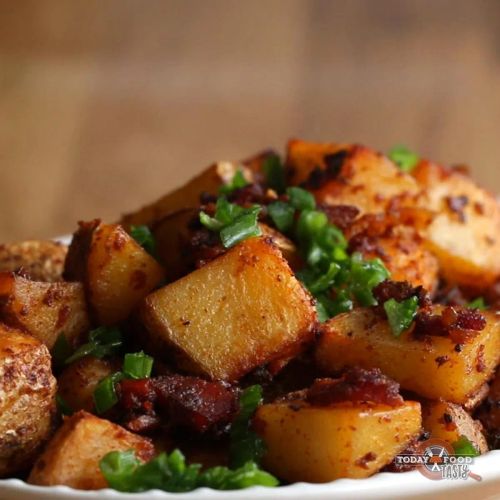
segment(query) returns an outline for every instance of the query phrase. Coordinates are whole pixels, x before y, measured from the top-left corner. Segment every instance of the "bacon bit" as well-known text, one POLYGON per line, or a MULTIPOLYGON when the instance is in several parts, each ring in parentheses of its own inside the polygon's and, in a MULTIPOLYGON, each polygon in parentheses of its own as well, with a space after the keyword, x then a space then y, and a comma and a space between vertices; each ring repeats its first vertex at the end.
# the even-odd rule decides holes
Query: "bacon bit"
POLYGON ((462 195, 460 196, 452 196, 446 197, 446 202, 450 210, 456 214, 460 222, 466 222, 466 217, 464 213, 464 209, 469 202, 468 196, 462 195))
POLYGON ((441 315, 436 315, 426 311, 420 311, 415 318, 415 326, 413 333, 416 337, 435 336, 449 337, 455 344, 463 344, 468 342, 478 335, 486 326, 486 319, 479 311, 471 309, 459 309, 449 306, 443 309, 441 315))
POLYGON ((429 293, 421 286, 413 287, 411 283, 404 281, 404 282, 388 280, 385 280, 373 289, 373 294, 379 304, 384 304, 388 299, 393 299, 399 302, 406 300, 413 296, 418 298, 420 307, 429 307, 432 303, 429 293))
POLYGON ((252 183, 254 184, 249 184, 241 188, 237 189, 230 194, 229 193, 228 199, 230 202, 235 203, 242 206, 256 204, 263 204, 266 200, 266 194, 262 185, 256 183, 252 183))
POLYGON ((349 205, 340 205, 330 206, 322 204, 318 208, 326 214, 330 223, 336 226, 341 229, 345 229, 349 227, 360 213, 359 209, 357 207, 349 205))
POLYGON ((346 401, 359 402, 367 402, 385 404, 391 406, 398 406, 403 404, 403 400, 399 393, 399 384, 385 376, 379 369, 366 370, 359 368, 352 368, 345 373, 340 379, 317 379, 311 387, 307 391, 306 396, 306 400, 311 404, 319 406, 326 406, 337 403, 346 401))
POLYGON ((199 432, 204 432, 217 424, 225 424, 230 422, 237 410, 237 399, 235 391, 230 387, 220 382, 209 382, 197 377, 175 375, 158 377, 153 380, 154 388, 156 393, 158 409, 167 416, 172 423, 191 428, 199 432))

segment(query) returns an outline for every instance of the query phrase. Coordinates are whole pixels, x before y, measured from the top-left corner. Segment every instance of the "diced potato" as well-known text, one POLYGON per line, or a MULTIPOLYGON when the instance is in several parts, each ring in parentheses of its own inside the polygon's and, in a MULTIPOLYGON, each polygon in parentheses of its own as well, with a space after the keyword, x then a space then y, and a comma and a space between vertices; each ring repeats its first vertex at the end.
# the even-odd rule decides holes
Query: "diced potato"
POLYGON ((414 178, 398 169, 390 160, 381 154, 362 146, 340 146, 332 144, 310 144, 299 141, 290 141, 287 159, 287 168, 294 184, 306 181, 307 186, 313 193, 318 203, 328 205, 351 205, 357 207, 361 213, 381 213, 386 211, 390 204, 397 200, 399 206, 407 205, 412 206, 420 192, 420 188, 414 178), (325 157, 336 153, 338 164, 335 172, 329 172, 325 157), (320 181, 307 182, 308 177, 315 169, 321 176, 321 171, 326 171, 325 178, 320 181))
POLYGON ((420 404, 406 401, 403 405, 394 407, 364 403, 338 403, 332 406, 320 407, 294 403, 266 404, 259 407, 254 418, 254 428, 264 439, 267 450, 263 460, 264 468, 285 481, 327 482, 340 478, 363 478, 371 475, 390 462, 398 453, 402 452, 410 441, 419 434, 421 426, 420 404))
POLYGON ((271 239, 272 243, 280 250, 283 256, 287 261, 291 268, 295 270, 302 266, 303 262, 300 256, 297 248, 294 243, 280 232, 263 223, 259 224, 263 236, 271 239))
POLYGON ((444 440, 451 444, 455 443, 463 436, 467 438, 476 448, 481 453, 485 453, 488 449, 487 443, 482 431, 482 427, 479 421, 474 420, 462 407, 456 404, 442 401, 427 401, 422 404, 422 412, 423 426, 424 430, 430 432, 430 437, 444 440))
POLYGON ((150 333, 151 340, 160 348, 170 347, 180 354, 178 361, 185 369, 206 375, 214 379, 235 380, 256 367, 281 357, 293 347, 311 339, 313 325, 316 318, 311 298, 294 276, 278 249, 264 238, 251 238, 230 249, 227 253, 181 279, 155 292, 147 297, 141 312, 142 319, 150 333))
POLYGON ((33 467, 28 479, 29 483, 42 486, 65 485, 79 489, 93 490, 107 487, 107 483, 99 468, 99 462, 108 453, 112 451, 119 451, 134 450, 137 457, 144 461, 151 459, 154 454, 154 447, 149 439, 131 433, 119 426, 108 421, 92 415, 84 411, 80 411, 65 420, 33 467))
POLYGON ((75 348, 83 339, 90 326, 88 316, 83 285, 79 283, 60 282, 54 283, 31 281, 13 273, 3 272, 0 276, 0 318, 9 325, 20 329, 34 336, 51 349, 62 332, 71 344, 75 348))
POLYGON ((67 251, 67 246, 57 242, 51 241, 38 241, 34 240, 0 245, 0 271, 13 272, 22 269, 23 273, 28 276, 33 280, 50 282, 61 281, 65 258, 67 251))
POLYGON ((72 363, 63 370, 58 378, 58 393, 73 411, 81 410, 94 411, 94 406, 93 393, 99 382, 107 376, 120 370, 119 364, 109 359, 101 359, 90 356, 86 356, 72 363))
POLYGON ((409 331, 404 333, 398 338, 393 335, 387 321, 376 314, 373 310, 358 308, 349 313, 342 314, 330 320, 323 325, 322 334, 316 349, 316 358, 319 365, 325 372, 334 372, 350 366, 359 366, 365 368, 379 368, 387 375, 400 383, 403 388, 410 390, 430 399, 440 399, 462 404, 478 391, 485 382, 490 379, 500 359, 500 318, 492 313, 484 313, 488 324, 476 337, 462 346, 461 350, 456 350, 454 341, 447 337, 429 336, 424 340, 414 339, 409 331))
POLYGON ((103 325, 112 325, 126 319, 144 297, 164 279, 164 270, 120 225, 100 223, 100 220, 87 223, 80 223, 80 228, 75 234, 69 250, 65 268, 65 279, 80 281, 84 283, 88 302, 98 324, 103 325))
POLYGON ((55 412, 55 403, 56 381, 51 372, 51 360, 47 347, 36 339, 19 331, 0 324, 0 477, 5 477, 30 467, 41 447, 51 434, 55 412))
POLYGON ((429 248, 439 259, 442 275, 449 283, 484 289, 493 283, 500 275, 500 206, 494 196, 477 186, 469 177, 458 171, 427 162, 421 162, 412 172, 416 179, 426 190, 426 197, 422 200, 427 208, 434 210, 437 214, 427 231, 427 239, 429 248))
POLYGON ((125 215, 120 222, 126 229, 133 225, 151 225, 169 214, 189 207, 198 206, 200 202, 200 195, 204 193, 216 195, 221 186, 230 182, 237 171, 241 170, 247 181, 252 182, 262 177, 261 171, 263 163, 270 155, 275 154, 271 151, 265 151, 241 162, 222 161, 212 165, 182 186, 170 192, 155 202, 135 212, 125 215))

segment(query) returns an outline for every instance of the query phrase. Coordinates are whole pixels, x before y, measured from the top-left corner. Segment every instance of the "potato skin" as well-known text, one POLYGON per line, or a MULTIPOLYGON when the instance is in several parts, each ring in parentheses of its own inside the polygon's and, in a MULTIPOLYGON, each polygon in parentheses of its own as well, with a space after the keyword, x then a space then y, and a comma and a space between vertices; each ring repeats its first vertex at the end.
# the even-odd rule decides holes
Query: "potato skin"
POLYGON ((480 453, 484 453, 488 451, 488 446, 485 438, 482 432, 482 426, 480 422, 474 419, 459 405, 453 403, 441 401, 427 401, 422 403, 422 410, 423 426, 424 430, 430 432, 430 437, 444 440, 451 444, 459 440, 461 436, 465 436, 476 448, 480 453))
POLYGON ((370 476, 387 464, 399 453, 403 451, 409 442, 419 434, 421 427, 420 404, 415 402, 406 402, 400 406, 394 407, 364 403, 339 403, 330 406, 318 407, 293 402, 268 404, 259 407, 254 418, 254 428, 263 438, 267 448, 263 461, 264 467, 280 478, 291 482, 304 481, 317 483, 330 481, 340 478, 361 478, 370 476))
POLYGON ((120 364, 111 359, 99 359, 89 355, 74 362, 65 368, 58 377, 58 393, 73 411, 81 410, 85 410, 90 412, 94 410, 94 406, 93 393, 98 383, 104 378, 120 369, 120 364))
POLYGON ((31 281, 13 273, 2 272, 0 276, 0 317, 6 324, 20 329, 32 335, 41 341, 51 350, 60 334, 63 333, 74 348, 81 343, 90 326, 83 286, 81 283, 70 283, 64 282, 52 283, 31 281))
POLYGON ((188 275, 148 296, 141 310, 141 317, 150 335, 150 339, 160 351, 170 348, 181 354, 176 360, 184 369, 213 378, 231 381, 236 380, 256 367, 288 354, 292 347, 300 346, 312 339, 312 331, 316 318, 311 298, 294 276, 278 249, 269 241, 263 238, 251 238, 230 249, 223 255, 188 275))
POLYGON ((144 461, 151 459, 154 454, 154 447, 149 439, 133 434, 119 426, 107 420, 101 419, 84 411, 80 411, 65 419, 62 426, 58 430, 36 462, 28 478, 29 483, 42 486, 65 485, 78 489, 93 490, 106 488, 107 484, 99 468, 99 462, 109 451, 125 451, 131 449, 135 450, 137 457, 144 461))
POLYGON ((52 432, 55 412, 55 403, 56 381, 51 372, 51 360, 47 347, 35 338, 0 323, 0 477, 5 477, 30 467, 39 451, 52 432))
POLYGON ((330 320, 322 325, 320 339, 316 347, 316 359, 319 367, 327 373, 338 371, 348 366, 359 366, 363 368, 379 368, 387 375, 400 383, 402 388, 408 389, 430 399, 441 399, 460 404, 464 404, 491 378, 500 358, 500 319, 493 313, 483 312, 488 324, 474 339, 463 345, 459 353, 455 348, 455 344, 450 338, 433 336, 424 341, 413 338, 409 332, 403 333, 398 339, 393 335, 387 321, 369 309, 359 308, 348 313, 342 314, 330 320))
POLYGON ((66 245, 52 241, 40 241, 35 240, 12 243, 0 244, 0 271, 7 272, 13 272, 22 269, 24 275, 29 276, 31 280, 51 282, 61 281, 67 249, 66 245))
POLYGON ((100 325, 112 325, 126 319, 144 297, 164 279, 164 270, 121 226, 113 224, 103 224, 98 221, 87 223, 80 223, 80 227, 74 237, 69 250, 65 270, 66 279, 84 282, 87 300, 96 323, 100 325))
POLYGON ((383 155, 363 146, 357 145, 341 146, 333 144, 311 144, 300 141, 291 141, 288 146, 287 161, 287 167, 293 184, 304 182, 306 186, 314 195, 318 204, 331 205, 349 205, 357 207, 361 214, 372 213, 384 213, 390 205, 395 203, 399 206, 414 206, 421 190, 414 178, 398 169, 390 160, 383 155), (346 153, 339 160, 338 171, 320 182, 308 181, 309 176, 315 168, 318 172, 327 171, 325 155, 346 153))
POLYGON ((424 160, 411 172, 426 192, 422 202, 426 208, 433 210, 436 214, 426 233, 428 248, 435 254, 439 261, 442 275, 449 283, 463 285, 481 291, 493 283, 500 277, 500 261, 497 257, 500 253, 500 205, 493 195, 482 189, 467 176, 457 170, 444 167, 424 160))

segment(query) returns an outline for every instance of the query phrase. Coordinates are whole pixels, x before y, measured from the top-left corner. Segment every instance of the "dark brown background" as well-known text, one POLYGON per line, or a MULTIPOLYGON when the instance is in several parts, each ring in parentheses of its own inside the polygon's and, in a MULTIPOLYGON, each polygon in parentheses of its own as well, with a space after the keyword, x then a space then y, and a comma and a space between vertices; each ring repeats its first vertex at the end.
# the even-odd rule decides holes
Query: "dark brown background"
POLYGON ((469 162, 478 178, 493 189, 500 189, 500 1, 414 0, 269 1, 43 0, 0 0, 0 240, 46 237, 72 231, 76 220, 100 216, 109 220, 160 195, 213 160, 239 158, 267 145, 281 148, 290 135, 319 140, 364 142, 384 150, 401 141, 426 155, 450 163, 469 162))

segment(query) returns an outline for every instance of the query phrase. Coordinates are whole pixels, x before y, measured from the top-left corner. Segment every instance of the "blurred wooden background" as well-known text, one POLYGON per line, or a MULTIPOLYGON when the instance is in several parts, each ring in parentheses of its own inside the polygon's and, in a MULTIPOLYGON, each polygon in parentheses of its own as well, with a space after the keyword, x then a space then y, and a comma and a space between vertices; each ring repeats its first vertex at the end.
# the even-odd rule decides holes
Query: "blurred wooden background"
POLYGON ((76 220, 100 216, 110 220, 160 195, 215 159, 238 159, 266 146, 282 147, 291 135, 312 139, 364 142, 386 151, 393 143, 404 143, 428 156, 450 163, 469 162, 478 178, 492 189, 500 189, 500 1, 494 0, 226 0, 0 0, 0 240, 53 236, 74 230, 76 220))

